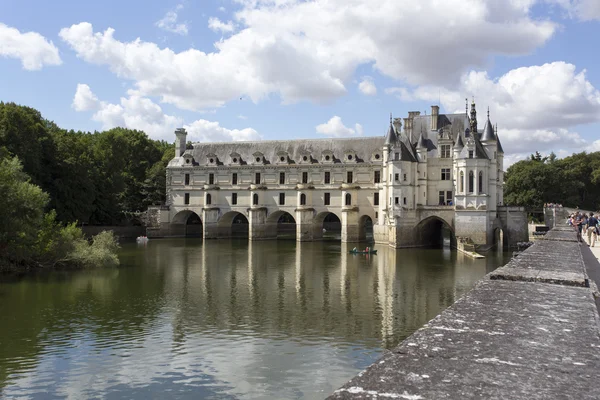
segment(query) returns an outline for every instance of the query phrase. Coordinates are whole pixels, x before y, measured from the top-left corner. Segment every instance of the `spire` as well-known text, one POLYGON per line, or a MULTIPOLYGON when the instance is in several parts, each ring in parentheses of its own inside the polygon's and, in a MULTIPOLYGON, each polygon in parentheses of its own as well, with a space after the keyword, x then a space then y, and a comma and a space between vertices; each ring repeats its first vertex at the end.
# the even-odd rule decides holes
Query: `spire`
POLYGON ((489 118, 489 106, 488 109, 487 116, 488 116, 484 130, 481 137, 481 141, 485 142, 486 141, 494 141, 496 140, 496 136, 494 132, 494 129, 489 118))
POLYGON ((470 121, 470 130, 473 134, 475 136, 478 131, 477 130, 477 126, 476 107, 475 102, 474 98, 473 98, 471 106, 470 121))
POLYGON ((469 114, 468 109, 468 98, 465 98, 465 113, 467 116, 467 118, 469 114))
POLYGON ((397 139, 397 138, 393 125, 392 115, 390 112, 390 122, 389 129, 386 136, 386 141, 385 139, 384 145, 392 145, 396 143, 397 139))

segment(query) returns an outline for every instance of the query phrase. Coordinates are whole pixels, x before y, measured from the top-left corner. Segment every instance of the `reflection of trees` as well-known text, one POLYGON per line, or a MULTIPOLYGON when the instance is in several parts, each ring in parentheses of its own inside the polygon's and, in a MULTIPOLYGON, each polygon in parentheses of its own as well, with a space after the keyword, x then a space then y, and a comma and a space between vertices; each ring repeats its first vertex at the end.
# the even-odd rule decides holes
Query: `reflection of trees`
POLYGON ((6 385, 9 375, 35 368, 37 364, 36 359, 46 346, 67 342, 84 331, 86 335, 91 334, 94 341, 108 348, 123 341, 149 334, 149 324, 158 313, 161 306, 160 296, 163 291, 161 274, 151 270, 140 275, 140 268, 130 268, 131 265, 141 264, 148 256, 147 252, 124 252, 121 268, 81 271, 42 273, 3 283, 0 287, 0 354, 0 388, 6 385))
POLYGON ((368 346, 390 348, 439 313, 465 291, 490 268, 487 260, 475 261, 441 250, 394 250, 378 245, 379 255, 370 257, 349 255, 346 244, 328 242, 298 243, 287 241, 254 242, 229 240, 202 241, 194 239, 176 240, 155 241, 143 248, 125 246, 121 254, 123 267, 115 269, 40 274, 0 285, 0 389, 6 385, 8 376, 35 367, 40 354, 49 346, 67 346, 79 335, 85 335, 96 349, 118 349, 153 335, 164 320, 170 322, 172 335, 171 351, 176 352, 187 345, 189 335, 195 333, 237 334, 293 340, 328 341, 344 344, 360 342, 368 346))

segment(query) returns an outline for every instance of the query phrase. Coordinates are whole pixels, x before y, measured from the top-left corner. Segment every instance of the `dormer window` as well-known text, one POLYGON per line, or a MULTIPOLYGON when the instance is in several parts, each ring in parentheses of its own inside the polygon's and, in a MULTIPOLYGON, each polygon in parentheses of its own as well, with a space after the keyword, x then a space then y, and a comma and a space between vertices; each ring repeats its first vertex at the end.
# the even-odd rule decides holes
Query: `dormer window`
POLYGON ((376 161, 380 161, 381 159, 381 154, 379 153, 374 153, 372 156, 372 160, 376 161))
POLYGON ((351 151, 346 151, 344 155, 344 161, 347 163, 355 163, 356 161, 356 155, 354 151, 350 150, 351 151))
POLYGON ((281 151, 277 153, 277 163, 280 164, 288 164, 289 162, 289 157, 288 153, 284 151, 281 151))
POLYGON ((209 153, 208 155, 207 153, 207 165, 210 166, 214 166, 218 164, 218 159, 217 155, 213 153, 209 153))
POLYGON ((233 165, 240 165, 241 163, 241 158, 240 154, 236 152, 232 152, 230 155, 230 164, 233 165))
POLYGON ((334 156, 333 152, 329 150, 326 150, 322 152, 322 154, 321 159, 323 163, 333 163, 334 161, 334 156))
POLYGON ((257 164, 264 164, 264 157, 263 153, 259 152, 255 152, 254 154, 253 152, 254 163, 257 164))
POLYGON ((193 156, 191 154, 187 153, 183 155, 183 157, 185 161, 186 166, 191 166, 193 163, 193 156))
POLYGON ((302 164, 308 164, 312 163, 312 157, 310 153, 309 153, 304 152, 300 154, 300 158, 299 163, 302 164))

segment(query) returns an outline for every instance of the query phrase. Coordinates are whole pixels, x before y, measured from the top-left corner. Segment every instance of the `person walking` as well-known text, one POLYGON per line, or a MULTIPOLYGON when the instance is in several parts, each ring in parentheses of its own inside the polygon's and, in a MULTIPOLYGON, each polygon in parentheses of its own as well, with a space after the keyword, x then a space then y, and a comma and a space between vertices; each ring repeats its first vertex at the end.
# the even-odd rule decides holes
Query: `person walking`
POLYGON ((590 213, 590 217, 588 219, 588 226, 587 230, 588 244, 592 247, 594 247, 597 238, 599 221, 598 220, 594 215, 594 213, 590 213))

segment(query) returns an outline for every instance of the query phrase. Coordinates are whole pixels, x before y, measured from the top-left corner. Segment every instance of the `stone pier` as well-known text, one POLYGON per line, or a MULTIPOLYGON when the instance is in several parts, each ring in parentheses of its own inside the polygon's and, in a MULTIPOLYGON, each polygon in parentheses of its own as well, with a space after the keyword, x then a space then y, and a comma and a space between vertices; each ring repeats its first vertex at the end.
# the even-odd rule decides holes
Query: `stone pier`
POLYGON ((566 227, 553 229, 546 236, 506 265, 491 273, 452 306, 412 335, 378 361, 331 395, 331 399, 395 398, 400 399, 482 398, 489 399, 598 399, 600 391, 600 330, 598 311, 593 294, 595 283, 588 278, 588 270, 597 271, 600 267, 594 258, 586 257, 587 266, 583 256, 589 249, 578 242, 572 229, 566 227))

